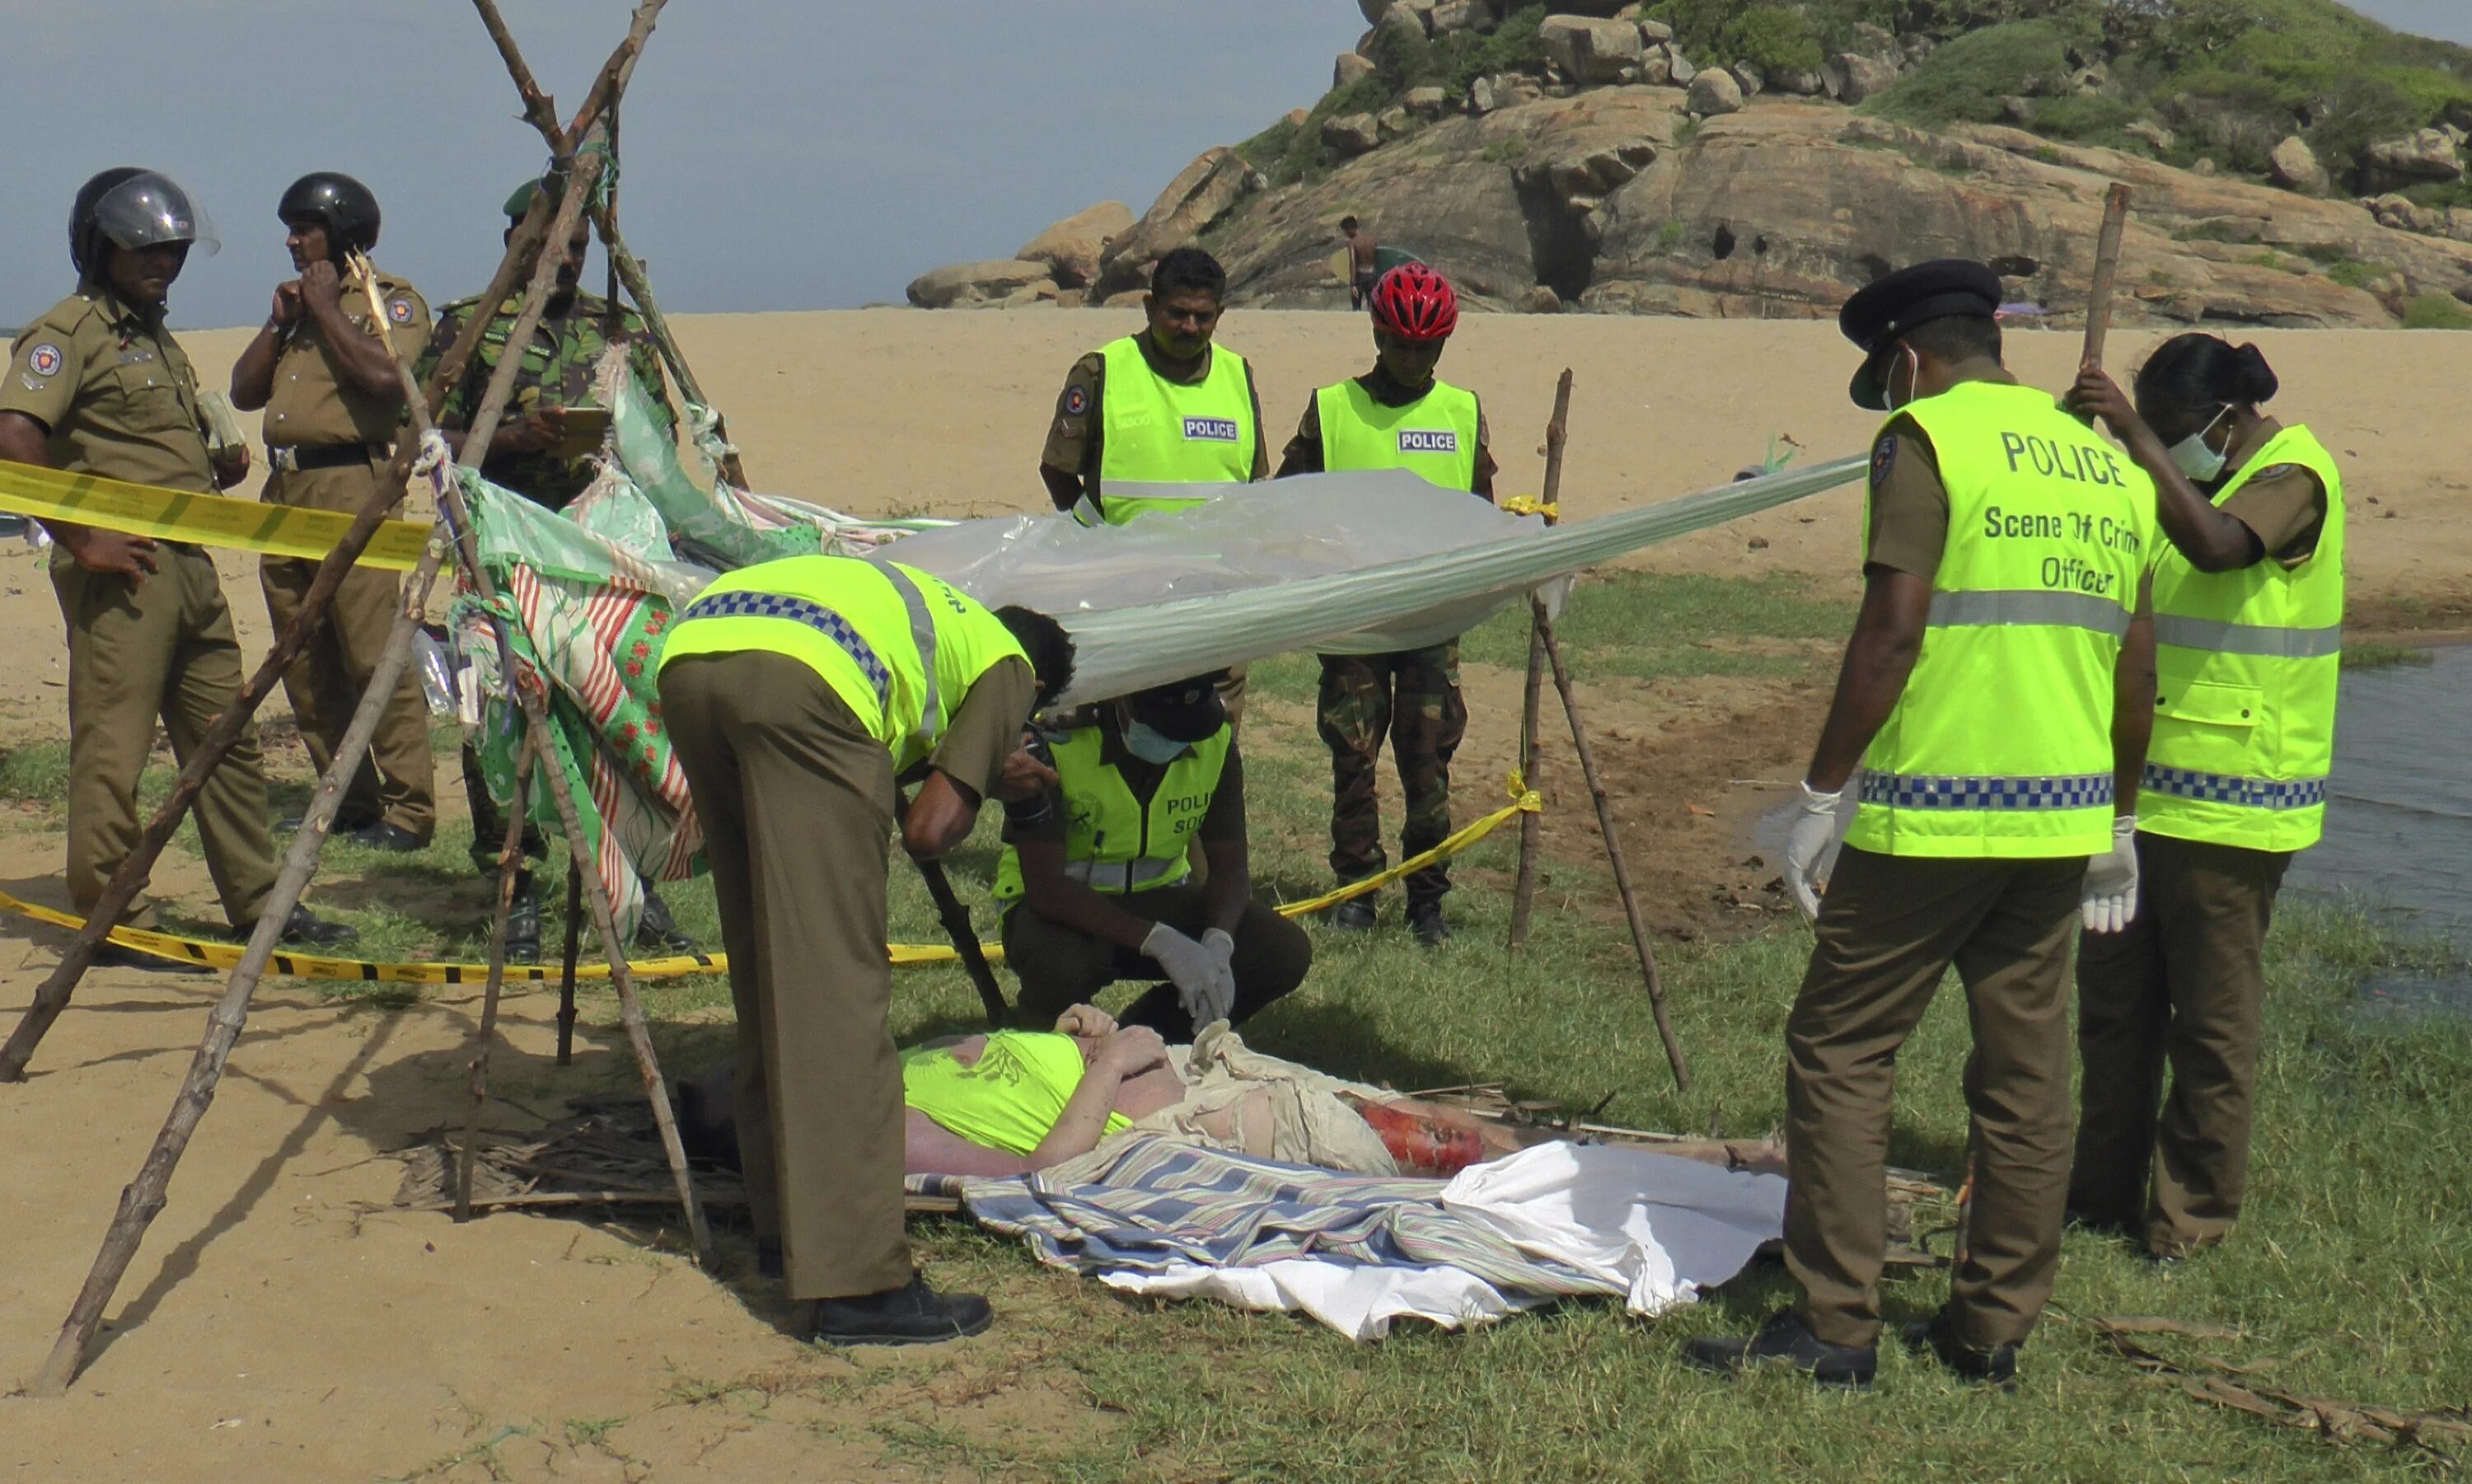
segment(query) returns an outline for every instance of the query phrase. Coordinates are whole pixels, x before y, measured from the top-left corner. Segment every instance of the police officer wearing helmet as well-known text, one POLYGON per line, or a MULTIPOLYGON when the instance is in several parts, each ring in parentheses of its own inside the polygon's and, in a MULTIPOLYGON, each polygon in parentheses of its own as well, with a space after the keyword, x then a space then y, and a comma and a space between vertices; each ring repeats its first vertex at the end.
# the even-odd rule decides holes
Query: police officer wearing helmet
POLYGON ((1788 1024, 1786 1259, 1801 1297, 1750 1337, 1690 1341, 1685 1359, 1714 1371, 1776 1361, 1836 1385, 1866 1385, 1874 1372, 1896 1054, 1953 964, 1965 990, 1974 1041, 1966 1076, 1974 1187, 1947 1304, 1904 1337, 1962 1376, 2005 1383, 2054 1286, 2067 1189, 2070 1125, 2068 967, 2078 926, 2117 931, 2136 909, 2134 818, 2152 705, 2153 630, 2140 587, 2156 531, 2151 480, 2043 393, 2018 384, 2000 364, 1999 279, 1982 264, 1942 260, 1890 275, 1853 296, 1840 323, 1867 356, 1850 390, 1858 405, 1890 413, 1873 451, 1864 556, 1866 594, 1789 835, 1784 874, 1798 904, 1817 918, 1815 949, 1788 1024), (1838 806, 1859 764, 1864 771, 1850 826, 1838 806))
MULTIPOLYGON (((210 451, 194 368, 164 323, 166 297, 193 250, 215 251, 213 229, 183 189, 162 174, 124 166, 96 175, 76 195, 69 227, 78 290, 39 318, 18 337, 0 395, 0 458, 192 493, 214 493, 246 476, 246 448, 218 460, 210 451)), ((158 717, 183 763, 243 687, 241 656, 212 557, 198 546, 60 522, 45 523, 58 543, 50 570, 68 632, 70 747, 68 887, 77 909, 89 911, 140 837, 136 792, 158 717)), ((237 931, 252 927, 274 885, 261 757, 254 730, 248 729, 205 781, 194 807, 203 851, 225 911, 237 931)), ((286 939, 324 947, 351 941, 353 932, 297 907, 286 925, 286 939)), ((136 898, 123 923, 150 926, 154 908, 136 898)), ((158 965, 106 948, 105 959, 158 965)))
POLYGON ((1213 674, 1154 687, 1097 707, 1088 724, 1042 734, 1058 781, 1030 800, 1007 807, 1007 845, 996 878, 1007 960, 1018 976, 1024 1019, 1043 1024, 1122 978, 1166 980, 1133 1001, 1119 1022, 1154 1028, 1169 1042, 1184 1042, 1214 1020, 1238 1023, 1301 984, 1313 960, 1310 937, 1295 923, 1251 900, 1243 761, 1213 674), (1188 858, 1197 840, 1207 870, 1198 885, 1188 858))
POLYGON ((2082 1102, 2069 1199, 2073 1216, 2136 1235, 2157 1258, 2175 1258, 2223 1239, 2242 1210, 2253 1117, 2264 984, 2262 951, 2276 894, 2293 855, 2319 839, 2333 757, 2343 618, 2345 521, 2341 472, 2331 453, 2302 424, 2285 425, 2262 410, 2280 384, 2258 347, 2194 332, 2166 341, 2139 370, 2133 401, 2098 368, 2082 369, 2069 405, 2103 421, 2155 482, 2165 536, 2153 577, 2158 685, 2137 829, 2142 906, 2127 933, 2081 944, 2079 978, 2082 1102))
MULTIPOLYGON (((233 366, 232 402, 243 411, 261 409, 272 471, 263 496, 268 503, 357 514, 386 473, 405 410, 396 355, 412 360, 425 349, 431 323, 426 303, 408 281, 379 271, 372 278, 385 322, 377 323, 352 257, 373 250, 381 227, 378 202, 361 181, 337 172, 304 175, 284 193, 276 208, 297 277, 276 285, 271 316, 233 366)), ((356 566, 336 592, 325 622, 309 638, 283 677, 304 744, 321 776, 327 769, 381 656, 402 599, 398 575, 356 566)), ((364 764, 349 782, 334 826, 359 845, 398 853, 425 849, 435 829, 435 784, 427 708, 413 671, 406 667, 388 700, 364 764)), ((295 619, 318 569, 313 562, 268 556, 260 569, 270 616, 278 630, 295 619)))
MULTIPOLYGON (((1324 471, 1407 467, 1444 491, 1464 491, 1490 502, 1496 469, 1476 394, 1438 380, 1435 373, 1459 314, 1455 290, 1441 274, 1419 262, 1392 268, 1373 284, 1370 295, 1376 365, 1363 375, 1316 392, 1284 453, 1279 477, 1324 471)), ((1391 655, 1322 656, 1317 720, 1334 767, 1331 867, 1343 884, 1375 874, 1385 867, 1375 772, 1387 737, 1405 793, 1401 850, 1410 859, 1438 845, 1451 833, 1448 766, 1465 731, 1467 713, 1459 682, 1459 645, 1453 641, 1391 655)), ((1407 923, 1421 945, 1438 947, 1448 939, 1440 902, 1450 888, 1446 865, 1438 863, 1406 878, 1407 923)), ((1368 895, 1340 903, 1329 916, 1333 926, 1363 931, 1377 923, 1377 901, 1368 895)))

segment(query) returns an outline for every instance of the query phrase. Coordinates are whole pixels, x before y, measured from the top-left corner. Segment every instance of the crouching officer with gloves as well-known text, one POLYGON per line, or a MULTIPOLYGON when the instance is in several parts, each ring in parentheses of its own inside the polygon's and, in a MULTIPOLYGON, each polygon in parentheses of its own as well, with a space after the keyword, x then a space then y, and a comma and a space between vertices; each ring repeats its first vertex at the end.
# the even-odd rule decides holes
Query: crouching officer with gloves
POLYGON ((1242 759, 1213 675, 1146 690, 1100 707, 1092 725, 1041 735, 1058 774, 1056 787, 1008 810, 1008 843, 996 881, 1007 960, 1018 975, 1024 1021, 1044 1024, 1121 978, 1165 978, 1117 1017, 1180 1044, 1216 1019, 1237 1023, 1300 985, 1311 966, 1312 946, 1305 930, 1251 899, 1242 759), (1189 846, 1198 837, 1207 868, 1204 884, 1190 885, 1189 846))
POLYGON ((2152 481, 2042 392, 2018 384, 2000 362, 1999 278, 1982 264, 1943 260, 1888 275, 1848 300, 1841 326, 1867 356, 1850 390, 1858 406, 1891 412, 1872 453, 1864 560, 1866 592, 1789 840, 1785 876, 1801 907, 1817 917, 1816 946, 1788 1023, 1786 1261, 1801 1296, 1750 1337, 1692 1340, 1684 1358, 1716 1371, 1773 1361, 1835 1385, 1867 1385, 1875 1370, 1896 1056, 1953 964, 1964 987, 1974 1040, 1965 1078, 1975 1185, 1945 1306, 1903 1337, 1961 1376, 2005 1383, 2053 1288, 2061 1238, 2071 1137, 2068 964, 2078 925, 2116 931, 2135 909, 2134 811, 2153 706, 2153 630, 2140 587, 2156 531, 2152 481), (1860 763, 1866 772, 1833 871, 1825 858, 1840 827, 1839 797, 1860 763))

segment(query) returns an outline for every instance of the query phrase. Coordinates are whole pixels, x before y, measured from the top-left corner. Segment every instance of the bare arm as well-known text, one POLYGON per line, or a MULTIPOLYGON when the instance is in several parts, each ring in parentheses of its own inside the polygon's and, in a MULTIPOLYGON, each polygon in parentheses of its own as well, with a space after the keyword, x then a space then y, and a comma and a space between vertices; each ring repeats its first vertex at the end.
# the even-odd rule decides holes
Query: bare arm
POLYGON ((2243 520, 2217 508, 2173 463, 2167 446, 2137 413, 2129 397, 2101 369, 2085 367, 2063 402, 2072 413, 2099 418, 2156 485, 2158 519, 2167 537, 2195 568, 2210 574, 2241 570, 2265 559, 2265 548, 2255 533, 2243 520))
MULTIPOLYGON (((1045 921, 1137 952, 1155 922, 1128 908, 1123 900, 1096 891, 1065 874, 1065 847, 1053 840, 1016 839, 1015 848, 1024 876, 1024 905, 1045 921)), ((1211 872, 1215 882, 1219 870, 1214 859, 1211 872)))
POLYGON ((1842 788, 1877 732, 1896 706, 1916 660, 1928 620, 1932 586, 1919 576, 1875 564, 1866 570, 1866 595, 1845 652, 1831 706, 1807 778, 1812 789, 1830 794, 1842 788))
POLYGON ((270 320, 245 349, 234 364, 229 385, 230 400, 235 409, 245 412, 260 411, 271 401, 275 365, 279 355, 280 334, 277 326, 270 320))
POLYGON ((345 311, 340 276, 331 262, 312 263, 301 275, 301 299, 304 312, 318 323, 325 344, 336 359, 343 378, 364 395, 400 401, 401 390, 394 355, 381 324, 365 329, 352 323, 345 311))
POLYGON ((973 829, 980 802, 977 793, 941 771, 931 769, 905 811, 902 828, 904 849, 916 860, 936 860, 963 842, 973 829))
POLYGON ((2112 731, 2115 759, 2115 817, 2135 815, 2143 770, 2151 736, 2156 681, 2155 644, 2150 578, 2142 579, 2135 612, 2117 662, 2115 676, 2115 709, 2112 731))

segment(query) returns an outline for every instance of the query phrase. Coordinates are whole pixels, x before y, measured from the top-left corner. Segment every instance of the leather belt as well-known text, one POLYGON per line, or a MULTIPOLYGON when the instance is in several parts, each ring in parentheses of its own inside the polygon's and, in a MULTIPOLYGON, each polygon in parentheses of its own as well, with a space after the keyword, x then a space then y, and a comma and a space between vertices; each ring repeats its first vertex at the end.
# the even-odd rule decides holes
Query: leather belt
POLYGON ((380 450, 367 441, 345 443, 301 445, 269 445, 268 452, 270 461, 275 468, 288 472, 296 472, 368 465, 380 450))

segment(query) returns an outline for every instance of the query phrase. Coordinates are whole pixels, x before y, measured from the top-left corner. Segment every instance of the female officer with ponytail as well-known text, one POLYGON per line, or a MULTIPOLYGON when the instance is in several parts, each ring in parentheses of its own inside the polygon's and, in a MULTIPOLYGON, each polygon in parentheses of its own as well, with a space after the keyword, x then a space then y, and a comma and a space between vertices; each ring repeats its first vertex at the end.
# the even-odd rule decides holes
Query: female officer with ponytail
POLYGON ((2164 343, 2139 371, 2133 403, 2100 369, 2082 369, 2066 405, 2104 422, 2155 483, 2165 546, 2151 577, 2159 680, 2138 817, 2141 902, 2126 932, 2084 936, 2079 961, 2083 1108, 2073 1162, 2069 1208, 2080 1220, 2141 1234, 2151 1256, 2171 1259, 2223 1239, 2241 1210, 2251 1129, 2263 992, 2262 950, 2275 896, 2293 854, 2319 839, 2332 754, 2342 622, 2344 518, 2341 476, 2329 452, 2304 426, 2285 426, 2259 409, 2276 395, 2279 380, 2258 348, 2194 332, 2164 343))

